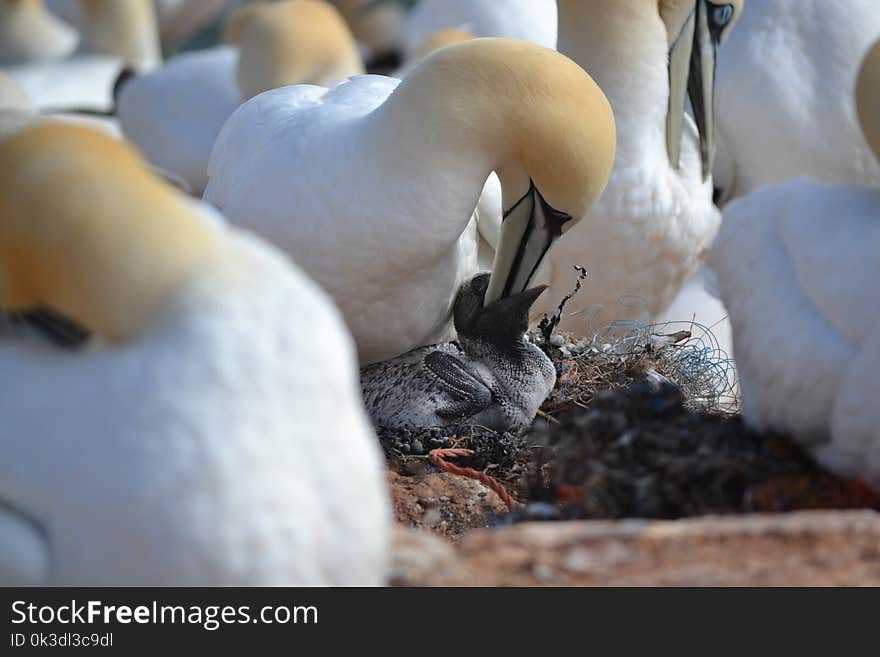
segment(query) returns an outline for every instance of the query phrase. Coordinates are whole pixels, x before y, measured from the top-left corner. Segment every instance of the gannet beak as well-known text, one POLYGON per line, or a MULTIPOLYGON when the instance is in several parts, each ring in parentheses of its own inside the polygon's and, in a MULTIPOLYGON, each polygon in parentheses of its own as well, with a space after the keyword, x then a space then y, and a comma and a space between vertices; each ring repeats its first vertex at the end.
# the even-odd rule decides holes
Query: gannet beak
POLYGON ((734 16, 734 6, 730 4, 718 4, 710 0, 696 0, 693 14, 686 22, 679 37, 675 40, 669 54, 670 97, 666 128, 667 149, 671 164, 677 168, 679 164, 684 114, 684 100, 685 88, 690 99, 695 120, 699 133, 702 170, 702 179, 706 180, 711 173, 715 151, 714 92, 716 61, 722 34, 734 16))
POLYGON ((504 215, 490 279, 484 301, 484 305, 525 291, 539 268, 552 244, 561 236, 566 225, 573 220, 572 216, 555 209, 546 202, 532 181, 528 190, 504 215))
POLYGON ((668 157, 671 165, 678 170, 679 165, 685 108, 685 100, 688 89, 688 79, 694 42, 694 28, 696 12, 690 14, 676 38, 672 42, 668 57, 669 99, 666 122, 666 141, 668 157))

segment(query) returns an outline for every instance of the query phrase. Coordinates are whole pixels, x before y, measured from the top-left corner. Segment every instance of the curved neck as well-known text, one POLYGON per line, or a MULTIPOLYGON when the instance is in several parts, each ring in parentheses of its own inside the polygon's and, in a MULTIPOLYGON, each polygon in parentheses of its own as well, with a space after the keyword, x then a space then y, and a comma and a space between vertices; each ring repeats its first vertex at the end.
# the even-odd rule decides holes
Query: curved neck
POLYGON ((657 151, 665 157, 665 125, 669 94, 667 31, 654 0, 559 0, 559 51, 575 61, 593 77, 610 101, 619 128, 617 147, 618 157, 644 158, 645 150, 657 151))

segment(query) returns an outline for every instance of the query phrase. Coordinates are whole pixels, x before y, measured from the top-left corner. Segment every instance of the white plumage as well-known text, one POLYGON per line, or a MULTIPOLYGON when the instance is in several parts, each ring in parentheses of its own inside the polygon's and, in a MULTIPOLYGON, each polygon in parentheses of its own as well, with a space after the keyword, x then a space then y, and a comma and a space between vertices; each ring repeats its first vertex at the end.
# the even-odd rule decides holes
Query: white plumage
MULTIPOLYGON (((880 340, 876 329, 880 313, 880 189, 838 186, 802 178, 762 188, 726 206, 723 225, 710 256, 733 326, 734 354, 740 374, 744 417, 753 427, 787 432, 810 449, 820 462, 843 476, 859 477, 880 491, 880 407, 876 402, 877 374, 880 363, 880 340)), ((880 158, 880 40, 868 52, 858 74, 853 107, 870 148, 880 158)))
POLYGON ((415 347, 448 339, 451 302, 460 285, 477 272, 476 225, 470 218, 484 183, 480 173, 470 173, 468 163, 426 158, 420 144, 407 145, 405 138, 399 138, 398 149, 387 149, 382 142, 401 126, 381 126, 381 112, 371 117, 399 84, 397 79, 380 76, 358 76, 331 89, 303 84, 263 93, 238 109, 223 128, 212 154, 205 197, 238 225, 255 230, 287 252, 330 293, 343 312, 357 340, 362 361, 371 362, 396 356, 415 347))
POLYGON ((242 102, 236 83, 237 47, 221 46, 212 49, 178 55, 171 59, 159 70, 137 77, 125 84, 119 96, 117 114, 125 137, 136 144, 149 162, 182 177, 196 194, 201 194, 207 183, 207 164, 216 138, 225 122, 242 102))
MULTIPOLYGON (((380 454, 361 402, 352 343, 337 312, 326 296, 277 250, 233 227, 203 205, 181 200, 166 202, 184 214, 170 218, 182 233, 165 229, 167 249, 153 252, 139 244, 156 240, 149 223, 164 220, 139 203, 130 214, 112 217, 125 226, 105 233, 90 218, 76 239, 94 242, 96 266, 111 267, 99 255, 120 259, 120 277, 94 276, 81 269, 67 276, 70 286, 92 280, 110 289, 122 279, 150 286, 150 271, 164 272, 167 254, 185 252, 193 232, 208 240, 207 256, 164 293, 137 333, 116 343, 95 342, 84 351, 68 353, 11 339, 0 340, 0 581, 6 585, 343 585, 383 583, 387 567, 390 515, 380 454), (130 242, 118 253, 108 240, 121 235, 130 242)), ((119 186, 130 193, 124 162, 105 181, 67 170, 74 187, 46 190, 46 195, 93 194, 104 185, 109 195, 119 186)), ((112 290, 102 297, 126 301, 131 307, 112 309, 122 320, 143 313, 144 296, 137 290, 112 290)), ((0 294, 8 294, 8 272, 0 275, 0 294)), ((76 156, 54 160, 76 168, 76 156)), ((84 162, 91 173, 103 164, 84 162)), ((45 126, 15 136, 23 139, 45 126)))
POLYGON ((406 50, 410 55, 435 31, 447 29, 459 29, 478 37, 494 36, 521 39, 552 49, 556 48, 557 34, 557 12, 555 0, 420 0, 409 16, 405 34, 406 50))
POLYGON ((207 183, 207 167, 213 145, 224 122, 243 101, 265 89, 300 82, 330 84, 364 71, 354 42, 341 17, 331 6, 316 2, 299 0, 290 2, 247 5, 230 19, 227 29, 240 43, 236 46, 220 46, 202 51, 182 54, 170 59, 163 68, 135 78, 124 85, 119 95, 117 112, 123 133, 144 152, 151 163, 183 178, 196 195, 201 195, 207 183))
POLYGON ((861 134, 852 96, 860 61, 880 34, 880 14, 876 0, 748 0, 742 18, 718 57, 716 108, 719 148, 714 185, 722 190, 724 202, 765 185, 801 176, 831 183, 849 185, 880 185, 880 168, 861 134))
MULTIPOLYGON (((540 208, 534 196, 539 195, 568 217, 561 230, 588 211, 606 183, 614 151, 613 119, 606 99, 584 71, 557 53, 524 42, 504 39, 477 39, 437 50, 403 81, 379 76, 358 76, 331 89, 303 85, 273 90, 248 101, 226 122, 212 153, 205 198, 219 207, 232 222, 253 229, 286 251, 335 298, 351 328, 364 365, 449 338, 452 301, 461 284, 477 271, 477 248, 475 210, 490 172, 499 171, 504 207, 517 206, 522 218, 504 222, 510 227, 502 264, 496 279, 522 288, 528 283, 525 263, 539 263, 547 243, 543 229, 524 234, 525 208, 540 208), (573 130, 568 122, 576 108, 589 118, 573 130), (513 254, 529 239, 535 240, 524 259, 514 260, 513 254)), ((489 222, 498 198, 493 182, 481 208, 489 222)))
POLYGON ((845 475, 865 477, 874 487, 880 486, 880 408, 873 398, 880 364, 880 346, 876 330, 880 312, 880 190, 851 187, 838 187, 807 180, 794 180, 761 189, 732 203, 725 209, 723 225, 712 251, 711 263, 718 275, 722 296, 733 323, 734 354, 739 372, 744 415, 757 429, 786 431, 813 449, 820 461, 845 475))
MULTIPOLYGON (((571 0, 559 3, 559 49, 591 73, 610 100, 614 112, 618 136, 617 154, 611 179, 595 208, 554 247, 536 281, 551 286, 533 307, 533 317, 552 311, 560 299, 574 286, 573 265, 586 266, 590 276, 579 296, 565 309, 570 312, 589 310, 578 316, 565 315, 561 327, 582 336, 620 319, 652 320, 669 305, 696 270, 718 227, 721 218, 711 199, 711 180, 702 180, 698 137, 694 124, 685 117, 679 171, 670 164, 665 131, 670 93, 667 29, 655 2, 582 2, 571 0)), ((686 316, 674 319, 691 319, 690 307, 686 316)))

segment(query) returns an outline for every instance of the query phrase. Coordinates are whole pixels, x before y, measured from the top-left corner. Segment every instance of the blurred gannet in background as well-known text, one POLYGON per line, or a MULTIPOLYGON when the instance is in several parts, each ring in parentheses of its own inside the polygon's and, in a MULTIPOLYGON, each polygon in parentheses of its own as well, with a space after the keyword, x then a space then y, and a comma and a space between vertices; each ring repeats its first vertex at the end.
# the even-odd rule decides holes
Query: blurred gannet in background
POLYGON ((73 28, 46 10, 43 0, 0 0, 0 66, 6 66, 48 61, 68 57, 75 49, 79 41, 79 36, 73 28))
POLYGON ((231 0, 153 0, 159 29, 159 33, 163 51, 167 53, 172 53, 196 32, 208 26, 214 21, 218 19, 231 4, 231 0))
POLYGON ((861 132, 851 94, 862 59, 880 34, 880 8, 876 0, 749 0, 739 24, 718 58, 716 107, 719 151, 716 162, 714 184, 724 202, 763 186, 799 176, 842 185, 880 186, 880 168, 861 132))
MULTIPOLYGON (((841 187, 802 178, 762 188, 726 206, 722 227, 709 259, 717 273, 723 299, 730 312, 734 333, 734 350, 741 381, 743 412, 748 423, 759 430, 782 430, 809 448, 820 463, 841 475, 861 478, 880 491, 880 406, 877 402, 877 379, 880 363, 880 188, 841 187)), ((868 55, 858 77, 857 107, 867 140, 880 159, 880 41, 868 55)))
POLYGON ((400 68, 393 72, 393 77, 402 78, 406 76, 416 65, 433 52, 443 47, 475 38, 473 35, 458 29, 442 29, 429 34, 410 54, 406 62, 400 68))
MULTIPOLYGON (((533 317, 551 311, 572 285, 572 265, 584 265, 590 273, 590 283, 577 299, 599 305, 592 318, 599 323, 591 327, 589 317, 565 315, 560 328, 582 335, 619 319, 649 320, 643 316, 632 317, 633 308, 654 318, 669 305, 697 269, 702 255, 717 231, 721 216, 712 203, 711 160, 713 149, 713 74, 716 51, 735 24, 742 0, 724 3, 713 0, 639 0, 625 3, 614 0, 559 0, 559 50, 588 70, 608 97, 614 111, 618 134, 617 156, 609 185, 593 211, 554 248, 537 280, 551 287, 533 307, 533 317), (696 130, 684 113, 685 95, 690 94, 697 120, 696 130)), ((574 126, 584 114, 574 113, 568 118, 574 126)))
POLYGON ((333 0, 333 4, 340 10, 357 41, 363 49, 363 58, 367 63, 368 70, 382 69, 385 61, 393 62, 389 68, 393 68, 395 59, 399 62, 403 45, 403 36, 407 19, 407 12, 402 3, 396 0, 333 0))
POLYGON ((420 0, 409 15, 405 33, 407 58, 411 59, 428 37, 439 30, 454 29, 468 33, 475 37, 504 37, 524 40, 555 50, 557 43, 557 9, 555 0, 420 0))
POLYGON ((34 110, 31 102, 26 93, 15 80, 0 70, 0 138, 19 129, 28 123, 34 110))
POLYGON ((486 303, 525 290, 552 242, 588 211, 604 189, 613 160, 615 137, 613 113, 600 89, 580 67, 554 51, 510 39, 474 39, 435 51, 402 81, 382 76, 358 76, 329 90, 314 86, 293 86, 267 92, 244 104, 226 123, 212 153, 205 198, 219 207, 232 222, 256 231, 284 249, 335 298, 356 338, 362 365, 384 360, 450 337, 452 304, 459 287, 477 272, 474 210, 490 172, 499 173, 505 214, 486 303))
POLYGON ((197 195, 201 195, 207 183, 207 166, 215 140, 226 120, 242 102, 268 89, 295 83, 330 85, 349 76, 363 72, 363 66, 351 35, 337 11, 328 4, 314 0, 290 0, 277 3, 260 2, 247 5, 231 17, 227 25, 227 37, 238 44, 178 55, 167 62, 163 68, 126 82, 119 93, 117 113, 124 135, 138 147, 150 162, 183 178, 197 195))
POLYGON ((353 345, 333 304, 287 257, 249 233, 230 227, 210 208, 173 191, 146 171, 130 147, 90 129, 46 122, 0 142, 0 308, 51 308, 101 336, 84 350, 72 351, 5 338, 0 343, 0 577, 2 585, 339 585, 382 584, 388 562, 390 515, 381 457, 360 398, 353 345))
POLYGON ((528 427, 556 383, 556 367, 540 348, 526 339, 530 306, 545 288, 540 286, 483 305, 491 274, 483 273, 466 282, 458 293, 453 306, 457 343, 446 343, 418 348, 399 357, 368 366, 361 371, 361 381, 367 410, 377 427, 386 428, 479 425, 498 432, 519 431, 528 427))
POLYGON ((81 36, 77 53, 84 55, 99 55, 122 58, 126 65, 142 72, 157 67, 162 60, 157 18, 153 0, 48 0, 48 8, 78 30, 81 36))
POLYGON ((150 0, 56 0, 55 5, 79 24, 83 30, 80 47, 72 57, 48 62, 37 61, 8 67, 6 71, 17 80, 41 112, 57 112, 70 111, 111 114, 114 106, 114 89, 121 72, 128 67, 143 71, 157 64, 160 58, 153 7, 150 0))

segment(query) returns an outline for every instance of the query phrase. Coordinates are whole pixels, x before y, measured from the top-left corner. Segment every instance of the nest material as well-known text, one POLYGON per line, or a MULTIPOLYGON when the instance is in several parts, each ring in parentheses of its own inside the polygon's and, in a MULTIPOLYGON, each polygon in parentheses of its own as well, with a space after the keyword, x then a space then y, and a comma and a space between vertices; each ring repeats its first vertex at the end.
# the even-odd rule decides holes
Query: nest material
MULTIPOLYGON (((546 503, 537 510, 560 518, 612 518, 637 517, 669 519, 703 514, 793 510, 807 508, 844 508, 876 506, 878 498, 857 483, 840 481, 818 468, 805 454, 783 437, 758 435, 745 428, 740 417, 688 410, 681 390, 666 382, 645 381, 628 387, 599 393, 587 410, 576 406, 560 414, 556 423, 534 429, 529 440, 538 444, 520 492, 523 499, 546 503)), ((519 517, 530 517, 528 508, 519 517)))

